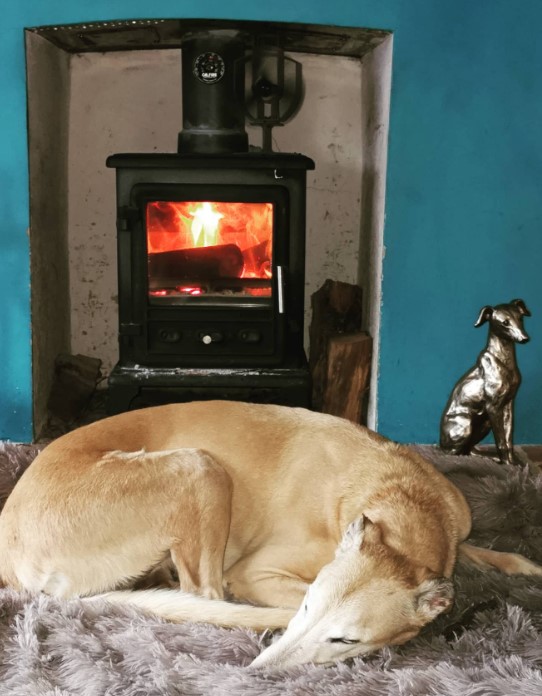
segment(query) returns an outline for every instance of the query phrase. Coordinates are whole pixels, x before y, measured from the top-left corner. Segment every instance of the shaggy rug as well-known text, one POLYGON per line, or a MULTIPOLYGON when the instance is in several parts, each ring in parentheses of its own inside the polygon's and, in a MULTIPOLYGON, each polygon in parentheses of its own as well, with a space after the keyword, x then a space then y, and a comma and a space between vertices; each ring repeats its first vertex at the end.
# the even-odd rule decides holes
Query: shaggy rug
MULTIPOLYGON (((493 571, 482 573, 459 563, 455 577, 457 597, 453 611, 427 627, 419 637, 403 646, 385 649, 373 655, 329 668, 307 665, 282 671, 248 671, 246 667, 260 651, 260 636, 248 630, 227 630, 201 624, 172 625, 129 608, 112 607, 100 602, 58 601, 45 596, 31 596, 0 589, 0 694, 14 696, 222 696, 229 695, 252 696, 424 696, 492 696, 503 695, 540 696, 542 692, 542 580, 523 576, 507 577, 493 571)), ((464 492, 472 507, 474 519, 473 543, 501 550, 518 551, 542 563, 542 478, 525 467, 503 466, 483 457, 446 457, 435 448, 419 448, 464 492)), ((0 506, 21 473, 36 454, 37 447, 0 444, 0 506)))

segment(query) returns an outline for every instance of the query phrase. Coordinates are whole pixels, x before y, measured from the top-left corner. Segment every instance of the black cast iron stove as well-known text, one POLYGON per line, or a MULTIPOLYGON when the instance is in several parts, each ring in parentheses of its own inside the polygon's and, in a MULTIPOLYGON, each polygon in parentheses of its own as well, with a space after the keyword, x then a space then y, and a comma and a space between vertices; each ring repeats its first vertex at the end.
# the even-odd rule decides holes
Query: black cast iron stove
POLYGON ((302 155, 248 150, 243 97, 246 42, 237 32, 218 30, 185 37, 183 44, 183 129, 179 136, 179 154, 119 154, 109 157, 106 164, 117 171, 118 282, 119 286, 119 361, 109 376, 109 412, 114 413, 152 404, 196 399, 219 398, 309 406, 310 381, 303 345, 306 171, 315 167, 313 161, 302 155))

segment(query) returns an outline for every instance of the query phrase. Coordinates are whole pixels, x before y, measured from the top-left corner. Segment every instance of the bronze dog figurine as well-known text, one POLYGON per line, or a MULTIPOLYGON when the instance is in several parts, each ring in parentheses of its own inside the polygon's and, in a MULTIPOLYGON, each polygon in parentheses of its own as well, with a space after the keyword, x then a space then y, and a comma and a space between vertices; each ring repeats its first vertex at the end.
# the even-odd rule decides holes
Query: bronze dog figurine
POLYGON ((513 402, 521 381, 521 376, 516 362, 515 343, 525 343, 530 340, 523 327, 523 316, 532 316, 522 299, 516 299, 507 304, 483 307, 475 324, 476 328, 489 321, 489 332, 487 345, 480 354, 476 363, 455 385, 442 416, 440 428, 440 447, 453 454, 468 454, 492 429, 500 460, 504 463, 514 463, 512 435, 513 431, 513 402))

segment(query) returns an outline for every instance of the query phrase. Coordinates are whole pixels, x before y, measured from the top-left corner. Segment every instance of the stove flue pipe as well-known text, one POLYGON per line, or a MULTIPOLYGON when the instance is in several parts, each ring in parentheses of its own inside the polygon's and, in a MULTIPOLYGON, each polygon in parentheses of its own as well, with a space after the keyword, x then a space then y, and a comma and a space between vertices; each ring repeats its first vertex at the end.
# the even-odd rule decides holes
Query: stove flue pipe
POLYGON ((186 35, 182 43, 182 94, 183 128, 178 137, 178 153, 213 154, 243 152, 248 152, 248 138, 245 128, 244 101, 244 59, 245 45, 239 32, 224 30, 209 30, 186 35))

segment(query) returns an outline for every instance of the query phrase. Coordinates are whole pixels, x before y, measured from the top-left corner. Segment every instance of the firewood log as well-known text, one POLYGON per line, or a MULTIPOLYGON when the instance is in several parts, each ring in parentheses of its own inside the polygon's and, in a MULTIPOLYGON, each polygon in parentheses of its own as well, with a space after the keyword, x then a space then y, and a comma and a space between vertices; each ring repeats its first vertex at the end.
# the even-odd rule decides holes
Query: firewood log
POLYGON ((243 254, 237 245, 231 244, 175 250, 171 251, 152 253, 148 254, 149 286, 153 289, 174 286, 180 282, 213 280, 227 278, 240 278, 244 268, 243 254))

